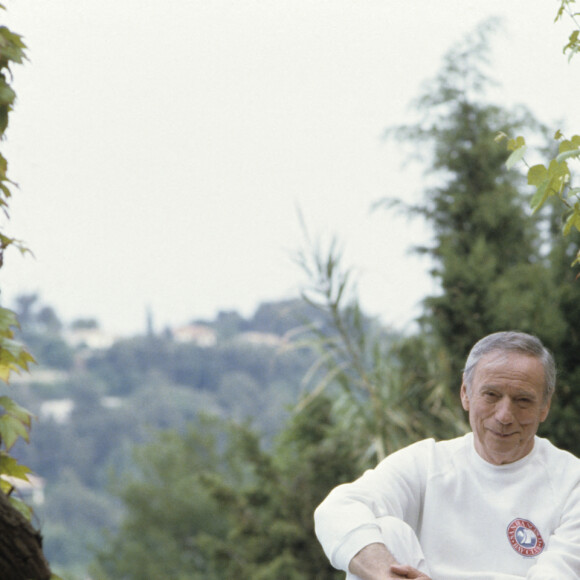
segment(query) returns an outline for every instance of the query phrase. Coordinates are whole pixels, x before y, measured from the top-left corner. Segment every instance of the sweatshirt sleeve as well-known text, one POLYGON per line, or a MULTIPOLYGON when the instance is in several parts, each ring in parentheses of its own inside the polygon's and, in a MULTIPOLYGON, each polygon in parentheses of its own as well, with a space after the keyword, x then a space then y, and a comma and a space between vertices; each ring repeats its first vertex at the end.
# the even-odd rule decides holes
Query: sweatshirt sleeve
POLYGON ((334 567, 347 571, 351 559, 364 547, 373 543, 382 543, 382 535, 375 521, 378 517, 391 516, 403 520, 416 530, 419 519, 426 478, 429 451, 433 448, 434 440, 430 439, 412 445, 393 454, 385 459, 375 468, 366 472, 354 482, 336 487, 319 506, 314 513, 316 534, 327 556, 334 567))
POLYGON ((538 557, 537 563, 530 568, 526 577, 529 580, 543 580, 559 578, 580 578, 580 481, 572 490, 565 502, 559 524, 548 539, 546 547, 542 554, 538 557))

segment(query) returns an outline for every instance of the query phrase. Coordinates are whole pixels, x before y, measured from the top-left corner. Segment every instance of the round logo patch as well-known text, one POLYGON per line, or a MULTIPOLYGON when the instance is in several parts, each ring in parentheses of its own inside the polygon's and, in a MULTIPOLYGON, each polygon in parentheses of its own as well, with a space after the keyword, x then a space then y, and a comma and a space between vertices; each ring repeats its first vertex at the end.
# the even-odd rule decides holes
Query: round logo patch
POLYGON ((539 531, 535 525, 528 520, 517 518, 510 523, 507 529, 508 540, 515 551, 526 557, 533 557, 539 555, 545 547, 545 543, 539 531))

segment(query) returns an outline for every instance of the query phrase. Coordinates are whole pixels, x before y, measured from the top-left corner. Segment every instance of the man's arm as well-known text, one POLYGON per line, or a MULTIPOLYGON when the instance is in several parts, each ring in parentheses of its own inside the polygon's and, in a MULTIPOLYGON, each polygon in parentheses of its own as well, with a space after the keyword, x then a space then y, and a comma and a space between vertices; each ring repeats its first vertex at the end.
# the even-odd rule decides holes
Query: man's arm
POLYGON ((388 580, 393 578, 389 570, 393 564, 397 564, 396 560, 384 544, 378 543, 374 543, 367 546, 357 553, 352 559, 349 565, 349 571, 364 580, 388 580))
POLYGON ((564 504, 560 524, 546 542, 547 546, 537 558, 536 562, 529 570, 525 580, 542 580, 546 578, 580 578, 580 483, 572 491, 564 504))
MULTIPOLYGON (((412 535, 417 546, 418 542, 413 531, 419 519, 425 476, 425 467, 428 463, 425 458, 434 442, 431 440, 418 443, 391 455, 380 463, 375 469, 366 471, 359 479, 349 484, 343 484, 332 490, 323 502, 319 505, 314 514, 316 534, 328 558, 337 569, 348 571, 352 559, 367 546, 374 544, 386 545, 391 552, 403 558, 404 551, 398 550, 399 541, 392 542, 390 538, 400 539, 398 531, 401 526, 406 525, 408 533, 401 536, 405 538, 412 535), (389 539, 383 533, 390 530, 389 539), (393 521, 387 522, 390 517, 393 521)), ((409 558, 404 564, 413 564, 413 559, 409 558)))
POLYGON ((362 580, 389 580, 405 578, 421 580, 430 580, 430 578, 414 568, 410 566, 405 566, 398 564, 393 556, 384 544, 379 543, 375 543, 367 546, 357 553, 350 563, 349 567, 349 571, 357 576, 362 580))

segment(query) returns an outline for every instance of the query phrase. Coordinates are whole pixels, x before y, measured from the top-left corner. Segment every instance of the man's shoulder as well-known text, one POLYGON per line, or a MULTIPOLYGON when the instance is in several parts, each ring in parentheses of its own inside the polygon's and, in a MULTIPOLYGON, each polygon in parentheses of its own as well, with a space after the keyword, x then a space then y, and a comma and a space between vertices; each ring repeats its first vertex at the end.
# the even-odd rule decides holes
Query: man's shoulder
POLYGON ((451 460, 458 455, 466 453, 471 443, 472 434, 470 433, 463 436, 452 439, 437 441, 431 438, 422 440, 412 444, 394 453, 391 457, 395 459, 411 458, 422 461, 428 462, 433 460, 437 463, 443 462, 447 460, 451 460))
POLYGON ((535 453, 538 460, 551 467, 556 467, 573 471, 580 477, 580 459, 571 453, 557 447, 547 439, 539 437, 536 437, 535 444, 535 453))

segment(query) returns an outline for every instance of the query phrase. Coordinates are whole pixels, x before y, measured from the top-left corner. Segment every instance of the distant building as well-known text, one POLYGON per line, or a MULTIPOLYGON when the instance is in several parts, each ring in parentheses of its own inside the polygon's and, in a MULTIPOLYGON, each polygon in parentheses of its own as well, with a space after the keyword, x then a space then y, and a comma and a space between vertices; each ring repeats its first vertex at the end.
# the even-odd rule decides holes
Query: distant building
MULTIPOLYGON (((75 404, 73 400, 69 398, 61 398, 63 399, 48 400, 41 403, 39 413, 39 418, 45 420, 52 420, 59 424, 66 424, 69 420, 71 415, 75 408, 75 404)), ((117 409, 123 407, 123 398, 110 396, 108 397, 102 397, 100 400, 102 407, 108 409, 117 409)))
POLYGON ((184 343, 192 343, 205 348, 215 346, 217 339, 216 331, 212 328, 208 326, 199 324, 190 324, 173 329, 172 332, 173 339, 177 342, 184 343))
POLYGON ((94 350, 104 350, 110 348, 115 342, 117 338, 97 327, 79 327, 77 328, 73 328, 65 332, 64 337, 68 344, 73 347, 85 347, 94 350))

